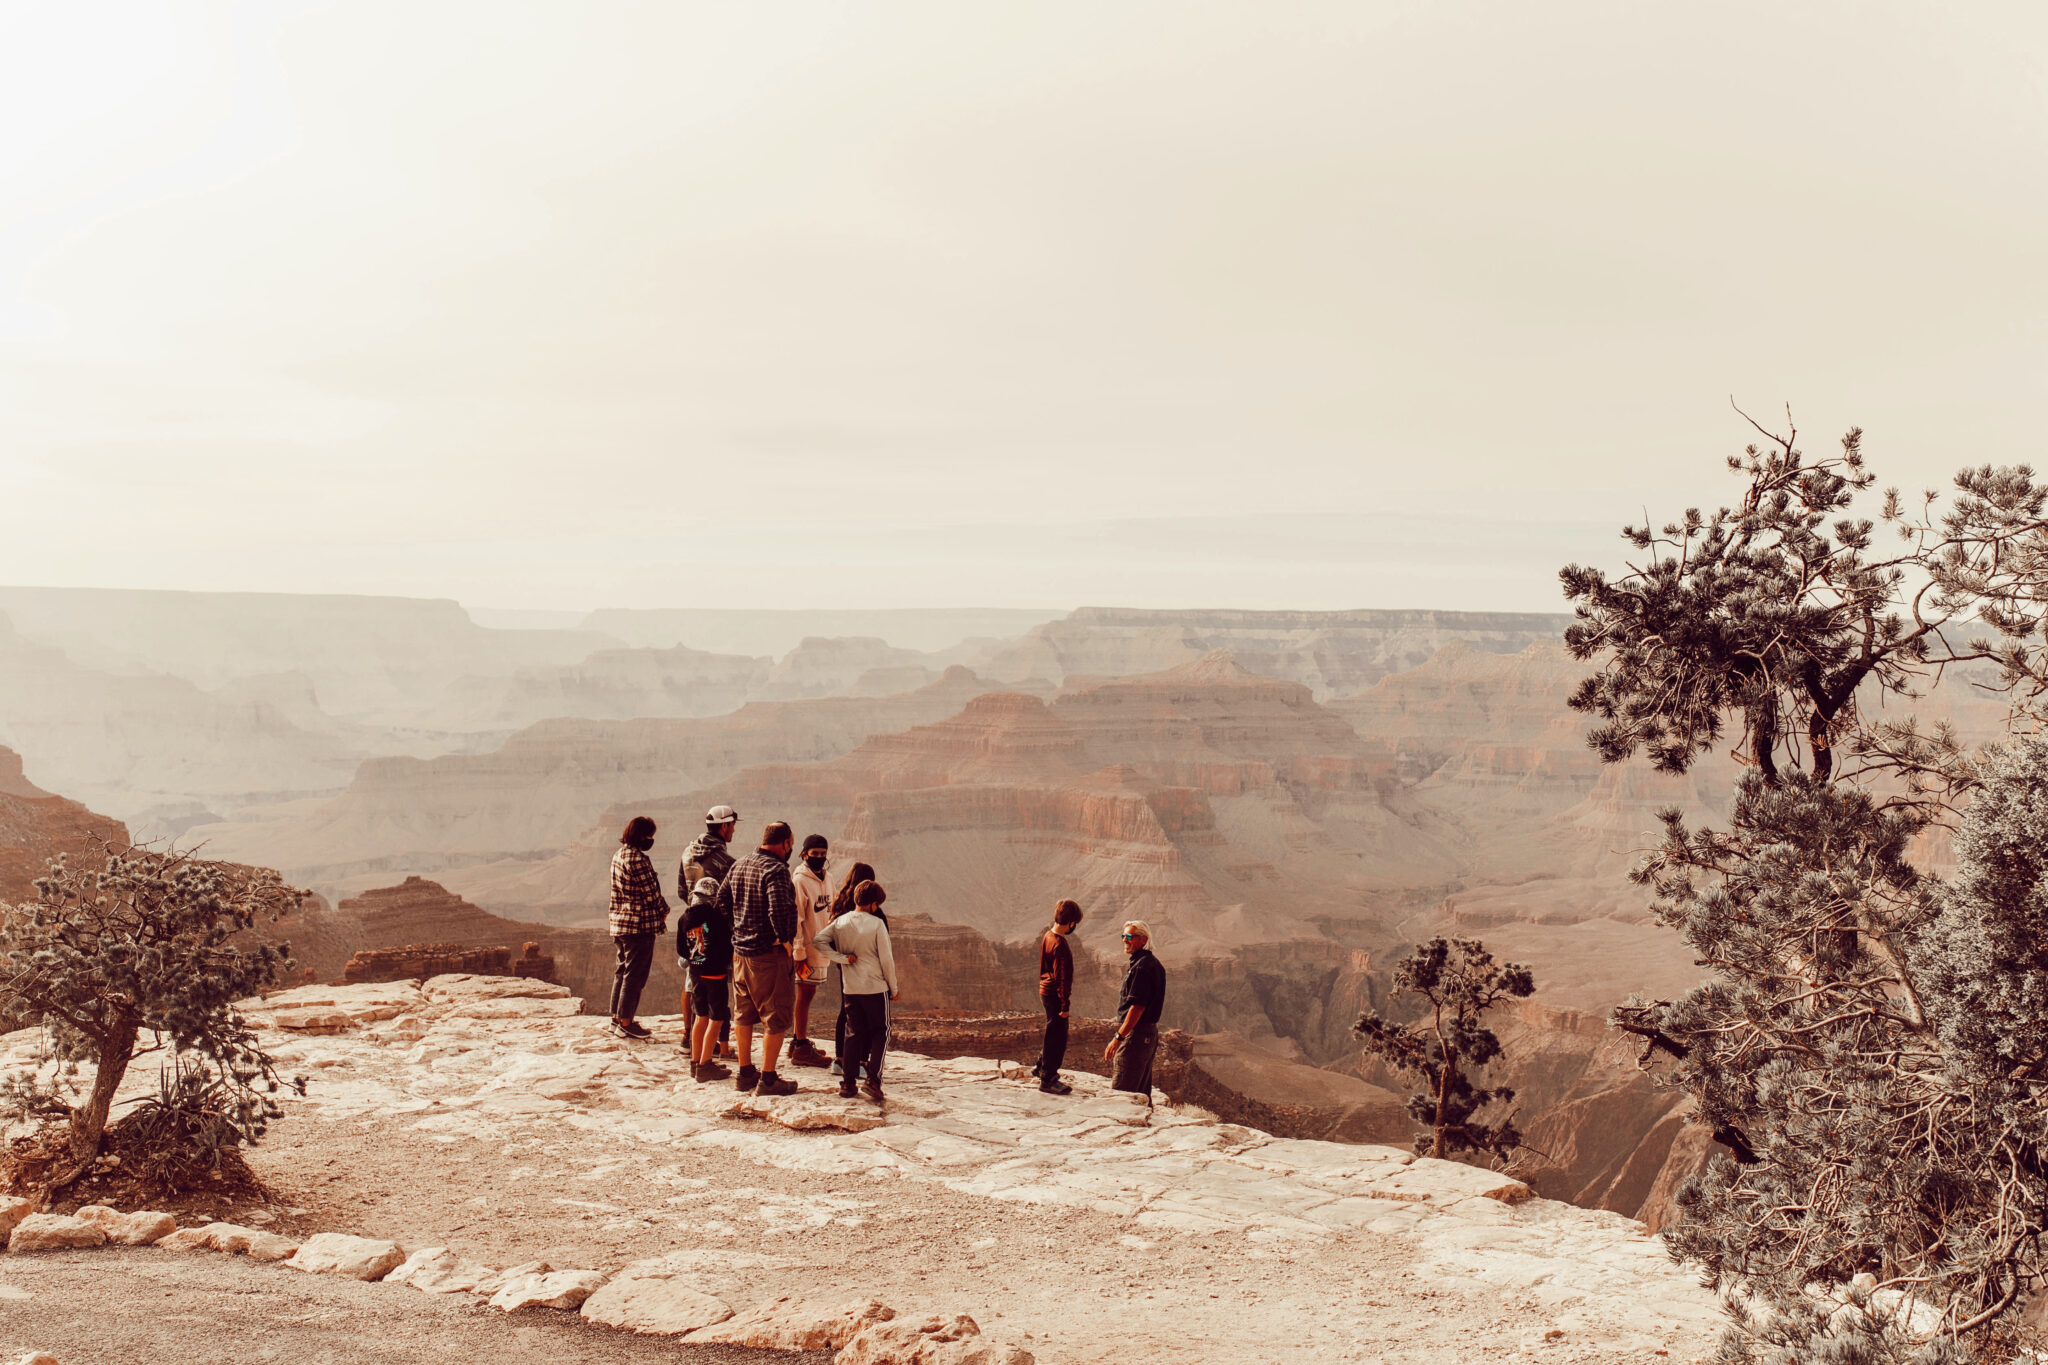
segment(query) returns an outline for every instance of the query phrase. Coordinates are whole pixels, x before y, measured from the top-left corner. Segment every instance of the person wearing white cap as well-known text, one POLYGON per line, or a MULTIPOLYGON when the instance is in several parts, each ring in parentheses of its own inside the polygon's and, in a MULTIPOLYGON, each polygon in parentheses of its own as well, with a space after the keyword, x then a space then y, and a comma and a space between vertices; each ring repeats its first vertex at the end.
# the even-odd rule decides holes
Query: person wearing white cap
MULTIPOLYGON (((730 805, 720 804, 712 807, 705 816, 706 830, 684 853, 678 872, 678 897, 686 903, 699 882, 707 877, 720 884, 736 862, 728 847, 736 829, 739 813, 730 805)), ((684 975, 681 1007, 684 1018, 684 1052, 695 1058, 692 1046, 696 986, 690 964, 693 949, 702 946, 703 934, 701 928, 686 937, 679 934, 677 948, 684 975)), ((717 1047, 730 1053, 728 1039, 730 1024, 729 1019, 721 1024, 717 1047)))
POLYGON ((1149 1101, 1152 1085, 1152 1068, 1159 1042, 1157 1030, 1164 1003, 1165 977, 1163 967, 1149 949, 1151 934, 1147 923, 1134 919, 1123 924, 1122 943, 1129 959, 1118 1004, 1118 1027, 1104 1050, 1104 1061, 1113 1062, 1112 1089, 1145 1094, 1149 1101))

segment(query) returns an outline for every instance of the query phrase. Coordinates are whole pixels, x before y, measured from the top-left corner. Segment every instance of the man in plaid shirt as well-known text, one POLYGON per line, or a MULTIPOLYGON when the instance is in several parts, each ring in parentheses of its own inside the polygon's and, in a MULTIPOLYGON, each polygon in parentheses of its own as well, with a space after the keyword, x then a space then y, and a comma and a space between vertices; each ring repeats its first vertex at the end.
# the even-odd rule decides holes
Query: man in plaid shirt
POLYGON ((736 863, 718 890, 717 907, 732 916, 734 960, 732 983, 734 1039, 740 1065, 735 1088, 763 1095, 788 1095, 799 1089, 794 1082, 778 1076, 776 1068, 794 1013, 794 964, 789 950, 798 930, 797 895, 788 864, 795 843, 789 825, 778 821, 767 826, 760 849, 736 863), (761 1069, 752 1066, 752 1034, 757 1023, 766 1026, 761 1069))
POLYGON ((656 826, 652 819, 640 815, 628 822, 611 865, 611 894, 607 924, 615 945, 617 957, 610 1012, 613 1030, 621 1036, 643 1041, 653 1035, 634 1018, 652 962, 655 939, 665 930, 669 909, 648 853, 653 844, 656 826))

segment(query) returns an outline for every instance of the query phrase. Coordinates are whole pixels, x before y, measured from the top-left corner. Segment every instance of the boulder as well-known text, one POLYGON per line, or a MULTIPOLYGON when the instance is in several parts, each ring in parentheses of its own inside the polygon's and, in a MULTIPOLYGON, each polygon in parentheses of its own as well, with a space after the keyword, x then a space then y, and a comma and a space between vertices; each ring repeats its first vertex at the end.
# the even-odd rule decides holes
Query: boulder
POLYGON ((568 1270, 522 1276, 509 1280, 490 1299, 491 1306, 509 1313, 529 1306, 562 1310, 578 1309, 605 1284, 606 1275, 595 1270, 568 1270))
POLYGON ((408 1284, 421 1292, 436 1293, 472 1292, 487 1280, 498 1276, 498 1272, 480 1263, 462 1260, 447 1247, 433 1247, 414 1252, 407 1260, 385 1277, 384 1284, 408 1284))
POLYGON ((406 1252, 393 1241, 322 1232, 307 1240, 285 1264, 292 1268, 313 1273, 339 1274, 366 1281, 379 1280, 406 1260, 406 1252))
POLYGON ((784 1296, 691 1334, 688 1343, 718 1343, 752 1348, 800 1352, 838 1350, 868 1326, 894 1319, 895 1311, 876 1301, 855 1302, 836 1311, 790 1296, 784 1296))
POLYGON ((161 1249, 181 1251, 212 1251, 227 1254, 242 1254, 261 1261, 281 1261, 292 1257, 299 1249, 299 1245, 288 1238, 226 1222, 214 1222, 199 1228, 182 1229, 170 1232, 155 1243, 161 1249))
POLYGON ((77 1217, 33 1212, 19 1221, 10 1233, 8 1251, 18 1253, 87 1248, 101 1246, 109 1240, 106 1233, 99 1225, 77 1217))
POLYGON ((498 1271, 490 1271, 479 1280, 471 1292, 488 1299, 514 1280, 530 1276, 546 1275, 554 1268, 546 1261, 535 1261, 514 1266, 498 1271))
POLYGON ((35 1204, 28 1199, 14 1196, 0 1196, 0 1240, 4 1240, 20 1222, 35 1211, 35 1204))
POLYGON ((875 1323, 858 1332, 835 1355, 833 1365, 1034 1365, 1035 1356, 1018 1345, 983 1337, 973 1319, 963 1314, 950 1318, 932 1317, 920 1321, 896 1320, 875 1323))
POLYGON ((104 1230, 110 1243, 117 1245, 138 1246, 154 1244, 176 1230, 176 1219, 168 1213, 153 1211, 140 1211, 124 1214, 108 1206, 88 1205, 77 1210, 76 1216, 82 1220, 96 1224, 104 1230))
POLYGON ((732 1316, 732 1309, 723 1300, 697 1290, 673 1273, 651 1268, 629 1269, 591 1295, 582 1306, 583 1316, 593 1322, 646 1334, 679 1335, 715 1325, 732 1316))

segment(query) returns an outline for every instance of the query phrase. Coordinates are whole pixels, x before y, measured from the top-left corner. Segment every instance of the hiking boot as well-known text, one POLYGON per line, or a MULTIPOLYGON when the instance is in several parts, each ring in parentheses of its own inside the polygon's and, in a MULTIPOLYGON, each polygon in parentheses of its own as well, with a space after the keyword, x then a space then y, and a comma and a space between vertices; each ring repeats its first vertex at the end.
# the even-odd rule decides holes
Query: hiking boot
POLYGON ((612 1030, 617 1036, 636 1041, 644 1041, 653 1037, 651 1031, 640 1025, 634 1020, 613 1019, 611 1023, 612 1030))
POLYGON ((760 1078, 760 1074, 755 1066, 746 1063, 739 1068, 735 1081, 735 1089, 743 1093, 751 1093, 755 1088, 760 1078))
POLYGON ((1042 1093, 1057 1095, 1067 1095, 1072 1093, 1073 1087, 1055 1077, 1042 1080, 1039 1088, 1042 1093))
POLYGON ((872 1102, 880 1105, 885 1102, 883 1090, 877 1081, 870 1080, 860 1087, 862 1091, 872 1102))
POLYGON ((796 1082, 770 1072, 761 1074, 754 1092, 755 1096, 783 1096, 797 1093, 799 1088, 796 1082))
POLYGON ((838 1088, 838 1096, 843 1099, 854 1099, 857 1093, 855 1085, 850 1081, 843 1081, 838 1088))
POLYGON ((700 1083, 717 1081, 731 1078, 733 1074, 731 1070, 714 1061, 693 1065, 693 1079, 700 1083))
POLYGON ((831 1060, 810 1039, 797 1039, 790 1045, 789 1060, 793 1065, 805 1067, 822 1068, 829 1066, 831 1060))

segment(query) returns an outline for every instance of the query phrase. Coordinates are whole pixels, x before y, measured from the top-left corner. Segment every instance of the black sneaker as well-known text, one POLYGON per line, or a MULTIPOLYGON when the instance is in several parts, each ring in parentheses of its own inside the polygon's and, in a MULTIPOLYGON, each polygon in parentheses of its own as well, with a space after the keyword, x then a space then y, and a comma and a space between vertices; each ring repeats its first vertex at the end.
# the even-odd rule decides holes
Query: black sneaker
POLYGON ((1073 1086, 1055 1078, 1043 1079, 1039 1087, 1040 1092, 1055 1095, 1067 1095, 1072 1093, 1073 1086))
POLYGON ((760 1078, 758 1069, 749 1063, 740 1067, 735 1078, 735 1089, 743 1093, 751 1093, 755 1088, 760 1078))
POLYGON ((855 1085, 850 1082, 842 1082, 838 1088, 838 1096, 843 1099, 852 1099, 856 1097, 857 1091, 855 1085))
POLYGON ((760 1073, 758 1082, 754 1090, 755 1096, 783 1096, 796 1093, 799 1088, 796 1082, 780 1076, 773 1072, 760 1073))
POLYGON ((647 1040, 653 1036, 651 1031, 640 1025, 634 1020, 612 1019, 612 1031, 622 1037, 637 1041, 647 1040))

